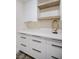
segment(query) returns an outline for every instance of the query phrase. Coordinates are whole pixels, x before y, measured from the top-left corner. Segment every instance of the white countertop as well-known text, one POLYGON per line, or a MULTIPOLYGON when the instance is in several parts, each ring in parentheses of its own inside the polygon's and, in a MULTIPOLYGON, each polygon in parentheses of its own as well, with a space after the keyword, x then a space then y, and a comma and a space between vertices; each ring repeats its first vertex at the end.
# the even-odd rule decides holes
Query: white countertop
POLYGON ((50 38, 55 38, 61 40, 62 40, 62 31, 60 30, 59 29, 58 34, 53 34, 51 29, 49 29, 45 28, 47 29, 43 28, 41 29, 30 29, 19 31, 19 32, 28 34, 33 35, 45 37, 50 38))

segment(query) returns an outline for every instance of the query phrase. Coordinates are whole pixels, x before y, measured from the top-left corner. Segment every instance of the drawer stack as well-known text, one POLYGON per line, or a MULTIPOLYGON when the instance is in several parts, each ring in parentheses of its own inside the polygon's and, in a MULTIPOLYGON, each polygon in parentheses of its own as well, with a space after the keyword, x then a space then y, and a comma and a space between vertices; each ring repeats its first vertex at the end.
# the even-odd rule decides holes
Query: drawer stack
POLYGON ((42 37, 33 35, 27 35, 23 33, 21 33, 19 34, 19 38, 18 42, 19 40, 20 50, 33 57, 36 59, 62 59, 62 41, 61 41, 54 39, 50 39, 46 38, 46 39, 42 37))
POLYGON ((47 59, 62 59, 62 44, 59 42, 53 41, 55 42, 51 41, 53 42, 50 41, 47 41, 47 48, 46 46, 47 50, 47 59))
POLYGON ((46 54, 46 48, 45 50, 46 44, 46 40, 42 40, 40 37, 36 37, 32 36, 31 39, 30 43, 31 51, 32 56, 33 56, 37 59, 45 59, 46 55, 45 52, 46 54))
POLYGON ((26 34, 22 33, 20 33, 19 36, 19 41, 18 39, 19 42, 20 50, 26 53, 29 53, 30 50, 29 45, 29 40, 30 40, 28 36, 26 34))

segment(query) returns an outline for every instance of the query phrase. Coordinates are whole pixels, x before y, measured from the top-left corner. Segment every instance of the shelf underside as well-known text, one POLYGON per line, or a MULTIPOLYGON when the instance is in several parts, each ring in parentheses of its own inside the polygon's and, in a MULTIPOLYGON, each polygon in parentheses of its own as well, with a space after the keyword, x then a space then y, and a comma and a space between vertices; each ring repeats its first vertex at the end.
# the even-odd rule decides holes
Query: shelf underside
POLYGON ((39 20, 43 20, 41 19, 45 20, 49 20, 56 19, 60 19, 60 16, 50 16, 46 17, 40 17, 39 20))
POLYGON ((56 6, 59 6, 60 2, 59 0, 55 1, 48 2, 42 3, 41 3, 37 6, 41 9, 43 9, 56 6))

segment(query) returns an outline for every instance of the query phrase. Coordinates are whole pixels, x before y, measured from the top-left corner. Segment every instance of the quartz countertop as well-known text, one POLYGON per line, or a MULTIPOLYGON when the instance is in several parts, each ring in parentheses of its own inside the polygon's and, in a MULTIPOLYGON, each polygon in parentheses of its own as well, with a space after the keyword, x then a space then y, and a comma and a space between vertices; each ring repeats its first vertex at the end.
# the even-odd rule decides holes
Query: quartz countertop
POLYGON ((43 28, 41 29, 30 29, 19 31, 20 33, 24 33, 32 35, 40 36, 48 38, 53 38, 57 39, 62 40, 62 30, 60 30, 59 29, 58 34, 53 34, 51 29, 43 28))

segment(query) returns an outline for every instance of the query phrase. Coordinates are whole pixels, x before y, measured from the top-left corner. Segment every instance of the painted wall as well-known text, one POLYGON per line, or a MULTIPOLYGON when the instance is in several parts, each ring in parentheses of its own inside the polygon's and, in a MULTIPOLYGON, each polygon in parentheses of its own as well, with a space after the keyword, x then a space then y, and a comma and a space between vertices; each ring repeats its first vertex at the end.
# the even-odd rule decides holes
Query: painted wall
POLYGON ((17 34, 16 41, 16 49, 17 47, 16 52, 18 52, 19 48, 18 44, 19 45, 18 39, 18 35, 17 32, 23 29, 24 29, 24 25, 23 18, 23 13, 24 9, 23 4, 21 0, 16 0, 16 36, 17 34))
POLYGON ((18 30, 22 29, 22 25, 23 13, 23 5, 21 1, 17 0, 16 1, 16 31, 20 31, 18 30))
POLYGON ((29 0, 25 2, 24 9, 24 21, 37 21, 37 0, 29 0))
MULTIPOLYGON (((16 32, 17 36, 18 36, 17 32, 23 30, 27 29, 27 25, 26 27, 24 23, 26 21, 37 21, 37 0, 16 0, 16 32)), ((16 42, 17 40, 16 48, 17 46, 16 53, 19 49, 19 45, 18 47, 19 42, 18 41, 18 37, 16 37, 16 42)))

